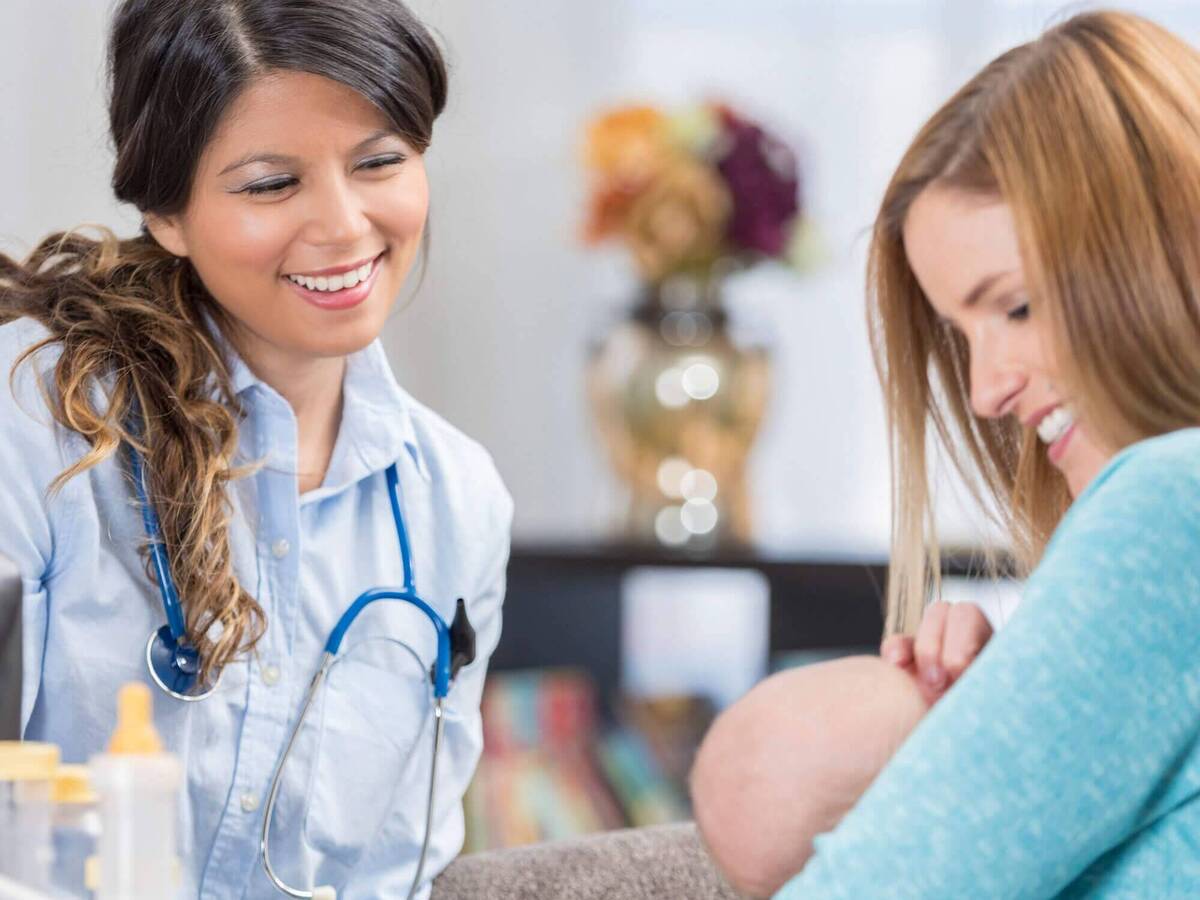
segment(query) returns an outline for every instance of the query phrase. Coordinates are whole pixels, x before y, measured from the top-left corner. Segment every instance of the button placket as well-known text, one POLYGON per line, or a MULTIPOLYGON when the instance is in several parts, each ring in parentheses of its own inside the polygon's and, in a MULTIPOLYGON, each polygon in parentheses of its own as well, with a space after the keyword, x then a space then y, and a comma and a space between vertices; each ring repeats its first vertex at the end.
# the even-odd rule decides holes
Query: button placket
POLYGON ((268 616, 268 627, 257 649, 260 656, 252 665, 246 705, 232 777, 232 788, 205 873, 201 895, 206 899, 233 896, 231 885, 244 885, 258 859, 245 853, 245 848, 251 845, 279 751, 287 735, 290 706, 289 692, 281 689, 284 665, 290 651, 290 633, 294 627, 296 574, 299 554, 291 551, 299 547, 294 484, 282 473, 294 467, 294 442, 286 438, 295 428, 290 412, 276 403, 256 404, 254 436, 258 459, 268 459, 274 464, 254 474, 255 525, 252 548, 259 576, 257 595, 268 616))

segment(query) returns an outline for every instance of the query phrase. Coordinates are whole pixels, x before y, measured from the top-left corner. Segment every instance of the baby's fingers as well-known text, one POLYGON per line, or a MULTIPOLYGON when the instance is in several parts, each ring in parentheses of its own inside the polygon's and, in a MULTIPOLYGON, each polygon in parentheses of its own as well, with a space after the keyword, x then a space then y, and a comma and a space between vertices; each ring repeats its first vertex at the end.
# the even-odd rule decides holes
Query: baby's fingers
POLYGON ((951 682, 957 679, 975 659, 992 635, 993 631, 981 609, 973 603, 958 603, 948 609, 942 648, 942 662, 951 682))
POLYGON ((913 647, 914 642, 912 637, 904 634, 893 634, 882 641, 880 652, 881 657, 886 661, 903 670, 911 670, 914 664, 915 659, 913 647))
POLYGON ((949 678, 942 661, 944 635, 950 604, 937 602, 928 606, 920 623, 914 645, 914 651, 922 689, 929 700, 935 699, 949 685, 949 678))

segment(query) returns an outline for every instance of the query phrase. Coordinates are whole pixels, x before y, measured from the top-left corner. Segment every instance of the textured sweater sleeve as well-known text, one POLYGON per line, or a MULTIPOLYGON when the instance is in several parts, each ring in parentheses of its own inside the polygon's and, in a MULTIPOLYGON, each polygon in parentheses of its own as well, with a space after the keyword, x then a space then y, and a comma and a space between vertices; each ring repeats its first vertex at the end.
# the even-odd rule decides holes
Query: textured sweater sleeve
POLYGON ((1066 888, 1101 856, 1200 790, 1195 744, 1200 716, 1200 429, 1189 429, 1135 445, 1117 456, 1072 506, 1031 578, 1020 610, 957 684, 930 713, 835 831, 818 838, 809 865, 776 895, 776 900, 836 897, 1050 897, 1066 888))

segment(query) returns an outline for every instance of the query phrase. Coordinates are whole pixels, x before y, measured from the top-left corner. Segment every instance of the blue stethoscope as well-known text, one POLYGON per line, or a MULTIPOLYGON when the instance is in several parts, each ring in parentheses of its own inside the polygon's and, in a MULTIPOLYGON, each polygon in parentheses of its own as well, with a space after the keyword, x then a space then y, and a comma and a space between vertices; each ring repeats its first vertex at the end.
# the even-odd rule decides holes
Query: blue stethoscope
MULTIPOLYGON (((463 598, 458 598, 454 619, 449 626, 416 592, 409 542, 400 505, 398 472, 394 462, 386 471, 389 498, 400 547, 405 582, 402 588, 371 588, 359 595, 341 616, 327 640, 321 662, 310 683, 300 713, 275 770, 266 803, 260 837, 260 856, 267 876, 279 891, 293 898, 336 900, 336 891, 325 885, 307 891, 290 887, 275 874, 269 859, 269 833, 282 771, 315 696, 333 664, 347 630, 362 611, 377 600, 397 600, 411 604, 425 614, 437 634, 437 656, 429 674, 433 689, 435 728, 424 837, 416 871, 408 896, 412 900, 420 883, 429 844, 439 755, 443 731, 443 702, 458 671, 475 659, 475 632, 468 619, 463 598)), ((216 689, 216 680, 211 685, 200 681, 201 657, 187 637, 183 610, 171 574, 158 518, 148 498, 145 468, 140 454, 130 446, 131 469, 138 496, 155 575, 160 591, 167 623, 151 634, 145 651, 150 676, 163 691, 176 699, 192 702, 206 698, 216 689)))

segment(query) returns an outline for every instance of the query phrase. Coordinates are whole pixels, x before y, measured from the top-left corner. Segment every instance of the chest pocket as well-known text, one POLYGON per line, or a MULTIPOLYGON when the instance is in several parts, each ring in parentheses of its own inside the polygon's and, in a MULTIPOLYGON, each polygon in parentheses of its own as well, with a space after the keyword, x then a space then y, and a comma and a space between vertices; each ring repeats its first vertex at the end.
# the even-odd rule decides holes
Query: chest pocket
POLYGON ((355 637, 349 635, 324 683, 315 716, 318 726, 304 821, 304 841, 331 865, 325 874, 336 884, 344 878, 396 808, 423 804, 426 790, 412 765, 423 755, 415 752, 424 740, 432 740, 432 690, 427 673, 433 657, 423 645, 421 625, 433 636, 432 626, 403 617, 386 616, 405 619, 405 625, 356 622, 351 635, 363 625, 370 625, 355 637))

